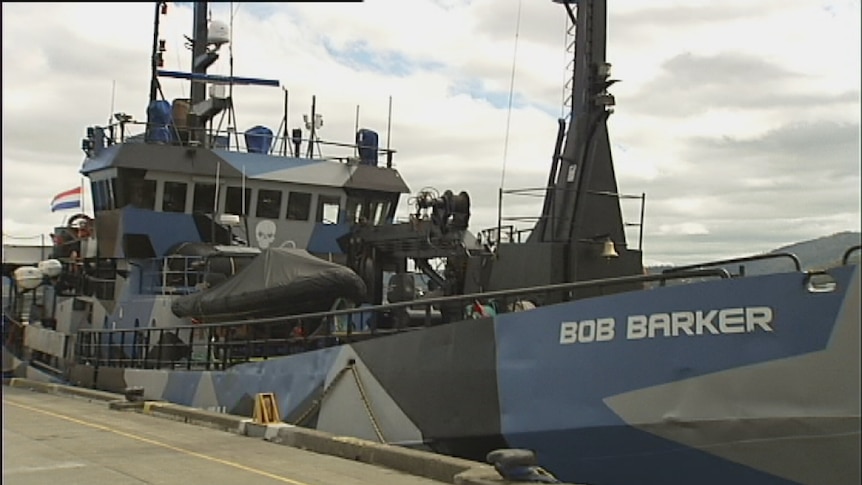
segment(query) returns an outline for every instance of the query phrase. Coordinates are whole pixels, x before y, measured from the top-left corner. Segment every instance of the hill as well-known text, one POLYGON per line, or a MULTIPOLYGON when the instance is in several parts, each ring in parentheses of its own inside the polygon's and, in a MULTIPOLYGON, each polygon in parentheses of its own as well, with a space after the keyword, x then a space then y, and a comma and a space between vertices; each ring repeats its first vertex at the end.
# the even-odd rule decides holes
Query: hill
MULTIPOLYGON (((803 270, 821 270, 835 267, 840 265, 845 252, 848 248, 862 244, 862 233, 846 231, 777 248, 764 254, 772 254, 789 253, 795 255, 799 260, 803 270)), ((751 275, 793 270, 793 262, 788 258, 777 258, 744 263, 746 274, 751 275)), ((669 266, 658 266, 646 268, 650 274, 659 273, 669 266)), ((739 264, 733 264, 724 267, 732 274, 740 273, 739 264)), ((856 250, 850 257, 850 261, 859 261, 861 252, 856 250)))

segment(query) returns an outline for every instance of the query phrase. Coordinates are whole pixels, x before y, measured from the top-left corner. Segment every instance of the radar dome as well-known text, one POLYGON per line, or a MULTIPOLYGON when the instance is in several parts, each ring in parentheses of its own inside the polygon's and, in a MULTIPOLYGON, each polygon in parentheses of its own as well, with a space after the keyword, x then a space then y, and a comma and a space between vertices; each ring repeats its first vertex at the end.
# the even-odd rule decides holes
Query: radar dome
POLYGON ((230 30, 228 25, 221 21, 217 20, 212 20, 208 27, 208 43, 218 46, 230 42, 230 30))

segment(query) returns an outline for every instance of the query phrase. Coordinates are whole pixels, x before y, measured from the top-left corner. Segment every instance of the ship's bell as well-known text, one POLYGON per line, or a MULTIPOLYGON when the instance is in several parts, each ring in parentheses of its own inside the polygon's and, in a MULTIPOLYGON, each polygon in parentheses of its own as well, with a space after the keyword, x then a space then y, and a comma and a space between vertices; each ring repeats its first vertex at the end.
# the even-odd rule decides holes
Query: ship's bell
POLYGON ((613 241, 609 238, 605 240, 603 245, 603 249, 601 253, 601 256, 608 259, 620 257, 616 250, 613 241))

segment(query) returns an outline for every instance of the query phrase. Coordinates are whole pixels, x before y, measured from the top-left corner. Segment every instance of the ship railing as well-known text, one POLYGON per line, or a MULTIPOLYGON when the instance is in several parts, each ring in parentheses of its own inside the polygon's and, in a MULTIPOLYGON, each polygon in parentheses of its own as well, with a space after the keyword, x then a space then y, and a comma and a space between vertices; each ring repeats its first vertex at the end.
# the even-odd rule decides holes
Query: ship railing
MULTIPOLYGON (((544 223, 552 234, 561 217, 570 217, 570 214, 558 214, 553 199, 568 193, 578 192, 574 189, 552 186, 542 187, 521 188, 513 189, 498 189, 498 217, 497 226, 480 231, 480 240, 491 245, 498 243, 516 243, 525 242, 535 226, 539 222, 544 223), (542 216, 503 216, 503 210, 505 196, 530 197, 545 198, 545 208, 542 216), (517 229, 512 223, 525 223, 525 221, 533 225, 526 229, 517 229)), ((585 192, 586 195, 593 196, 614 198, 621 202, 626 201, 639 201, 639 218, 637 222, 631 222, 623 221, 624 228, 638 228, 637 236, 638 242, 637 250, 641 252, 643 245, 643 226, 646 194, 626 194, 614 192, 589 190, 585 192)))
POLYGON ((281 356, 408 331, 415 331, 437 324, 441 313, 445 321, 456 321, 473 318, 482 318, 530 307, 525 301, 539 301, 546 295, 555 295, 563 300, 574 297, 579 290, 617 286, 632 289, 658 282, 731 277, 724 269, 704 269, 662 274, 628 276, 463 295, 424 298, 402 302, 280 317, 216 323, 198 323, 168 327, 156 326, 121 329, 88 329, 79 331, 76 340, 77 363, 99 366, 142 368, 177 368, 215 370, 224 369, 237 364, 281 356), (415 308, 421 308, 417 318, 415 308))
POLYGON ((851 260, 852 254, 857 254, 857 261, 860 257, 858 253, 862 252, 862 245, 856 245, 852 246, 845 251, 842 257, 842 265, 847 265, 851 260))
MULTIPOLYGON (((532 232, 533 228, 521 229, 512 224, 507 224, 496 227, 485 229, 478 232, 477 237, 482 244, 494 245, 498 243, 524 243, 532 232)), ((522 218, 508 218, 508 220, 530 220, 534 221, 539 219, 536 217, 524 217, 522 218)))
MULTIPOLYGON (((791 253, 780 252, 778 253, 770 253, 758 255, 718 260, 675 267, 663 270, 662 274, 672 274, 678 272, 683 272, 696 269, 701 269, 721 267, 727 267, 734 264, 743 263, 747 263, 770 260, 783 259, 789 260, 792 264, 795 271, 799 272, 802 270, 802 266, 797 256, 791 253)), ((745 264, 739 264, 738 271, 734 276, 740 277, 745 276, 746 268, 745 264)))
MULTIPOLYGON (((316 136, 313 140, 309 138, 296 138, 275 132, 272 136, 250 134, 249 137, 270 138, 269 148, 263 154, 276 156, 318 158, 349 163, 364 163, 359 155, 360 150, 373 151, 377 156, 385 161, 387 168, 392 168, 396 150, 388 148, 324 140, 316 136), (323 149, 340 151, 337 155, 322 156, 323 149), (297 153, 297 142, 300 148, 297 153)), ((187 131, 171 125, 132 120, 111 123, 106 126, 93 128, 101 131, 105 146, 121 143, 150 143, 192 147, 200 146, 200 142, 188 141, 187 131), (149 127, 156 128, 169 128, 173 142, 158 142, 146 141, 146 131, 149 127)), ((246 141, 246 134, 234 130, 209 129, 204 130, 206 147, 246 153, 262 153, 248 147, 246 141)), ((91 141, 98 144, 95 136, 91 141)))

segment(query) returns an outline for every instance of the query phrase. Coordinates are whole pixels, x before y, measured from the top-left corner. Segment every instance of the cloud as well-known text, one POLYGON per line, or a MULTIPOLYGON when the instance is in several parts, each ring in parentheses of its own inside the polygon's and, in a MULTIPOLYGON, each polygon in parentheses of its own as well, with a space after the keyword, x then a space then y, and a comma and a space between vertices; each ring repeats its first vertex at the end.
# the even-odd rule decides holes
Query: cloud
MULTIPOLYGON (((617 106, 608 123, 621 193, 647 194, 643 238, 647 261, 692 262, 751 253, 840 230, 860 230, 859 93, 859 3, 764 0, 753 10, 747 0, 728 0, 720 5, 702 0, 618 0, 609 5, 608 58, 613 65, 617 106)), ((326 122, 319 136, 332 141, 352 141, 357 105, 360 125, 380 132, 381 143, 397 150, 394 163, 414 192, 425 186, 469 192, 473 203, 472 229, 477 230, 497 225, 498 190, 546 185, 566 77, 565 11, 552 1, 520 1, 521 15, 517 24, 518 0, 368 0, 362 3, 234 4, 232 49, 224 48, 212 73, 227 74, 231 52, 238 75, 279 79, 288 92, 288 126, 293 129, 309 111, 313 95, 326 122), (391 132, 387 132, 389 96, 393 97, 391 132), (512 111, 508 112, 513 66, 512 111)), ((148 96, 152 4, 12 4, 3 4, 3 234, 46 234, 63 216, 47 212, 51 196, 80 183, 80 140, 88 126, 104 123, 112 111, 123 111, 143 119, 148 96)), ((239 87, 235 89, 237 127, 241 130, 260 123, 276 129, 282 121, 283 90, 239 87)), ((191 7, 172 3, 162 22, 166 68, 185 70, 191 61, 182 36, 191 32, 191 7)), ((542 199, 508 194, 503 198, 504 216, 538 216, 542 199)), ((188 95, 186 83, 168 80, 162 83, 167 99, 188 95)), ((627 199, 622 205, 627 222, 640 222, 640 201, 627 199)), ((229 20, 229 3, 210 2, 213 17, 229 20)), ((630 245, 639 238, 638 226, 627 229, 630 245)), ((411 210, 402 199, 400 216, 411 210)), ((344 155, 333 148, 327 155, 344 155)))

